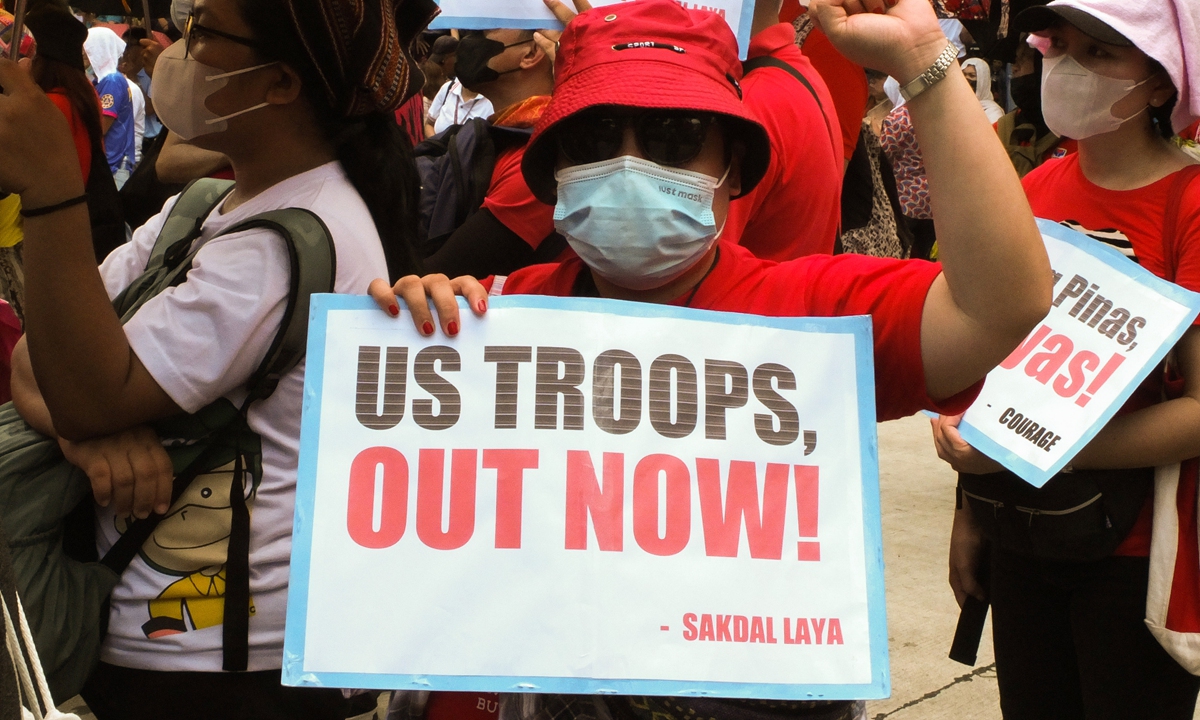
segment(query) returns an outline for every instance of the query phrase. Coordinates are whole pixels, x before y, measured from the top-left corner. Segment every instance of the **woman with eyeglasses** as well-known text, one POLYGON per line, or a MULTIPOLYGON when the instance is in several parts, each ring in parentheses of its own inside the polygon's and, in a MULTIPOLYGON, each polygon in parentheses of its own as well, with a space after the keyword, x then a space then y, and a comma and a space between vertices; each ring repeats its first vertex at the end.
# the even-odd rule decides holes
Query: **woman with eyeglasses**
POLYGON ((290 292, 290 263, 285 244, 269 229, 218 235, 248 217, 289 206, 313 211, 327 226, 336 250, 336 292, 361 292, 374 277, 412 273, 417 179, 409 148, 395 124, 393 110, 420 89, 423 79, 405 50, 437 9, 430 0, 197 0, 184 37, 157 59, 153 81, 155 106, 166 127, 186 141, 229 157, 237 181, 233 191, 204 219, 193 265, 184 282, 153 297, 122 327, 109 300, 141 274, 172 201, 97 269, 90 241, 79 160, 64 116, 16 65, 0 59, 0 144, 0 187, 19 194, 26 214, 27 335, 14 356, 14 397, 20 415, 40 431, 59 438, 67 457, 88 472, 97 502, 98 551, 103 556, 130 519, 177 510, 173 535, 146 544, 113 591, 101 662, 83 693, 98 718, 343 719, 350 713, 340 691, 282 688, 280 682, 304 363, 284 375, 270 398, 249 405, 248 425, 261 439, 262 474, 249 498, 250 613, 245 672, 222 672, 225 611, 224 545, 229 545, 229 491, 193 485, 171 509, 171 465, 147 422, 199 409, 225 396, 238 406, 248 380, 274 341, 290 292))
MULTIPOLYGON (((718 243, 731 200, 752 188, 763 176, 771 150, 765 131, 739 101, 737 43, 723 18, 705 11, 685 9, 671 0, 641 0, 584 12, 570 21, 560 41, 555 93, 526 150, 522 170, 533 193, 555 207, 556 227, 579 257, 559 264, 528 267, 501 278, 406 277, 394 285, 378 279, 370 289, 382 309, 398 317, 403 297, 420 333, 434 335, 436 321, 449 336, 460 332, 455 294, 464 295, 475 313, 486 313, 488 293, 599 297, 775 316, 873 315, 878 419, 901 418, 925 407, 947 413, 970 405, 985 374, 1006 357, 1049 309, 1051 275, 1042 240, 1011 164, 957 64, 927 0, 814 0, 810 8, 839 50, 853 61, 903 80, 917 131, 923 141, 940 237, 944 237, 943 264, 849 256, 811 256, 780 264, 758 259, 741 247, 718 243)), ((591 704, 619 703, 613 717, 693 718, 815 717, 842 720, 854 714, 852 705, 768 704, 696 698, 617 699, 566 697, 547 700, 546 718, 593 712, 591 704)))

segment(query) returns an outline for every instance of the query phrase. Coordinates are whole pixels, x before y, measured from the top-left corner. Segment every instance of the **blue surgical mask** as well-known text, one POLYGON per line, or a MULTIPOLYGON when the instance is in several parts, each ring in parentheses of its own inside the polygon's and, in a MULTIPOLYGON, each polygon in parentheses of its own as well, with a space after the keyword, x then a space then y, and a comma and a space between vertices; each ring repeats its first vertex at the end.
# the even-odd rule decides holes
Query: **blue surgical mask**
POLYGON ((663 286, 680 276, 702 258, 719 237, 722 229, 716 227, 713 209, 714 191, 724 183, 729 171, 719 179, 704 174, 671 168, 628 155, 595 163, 570 167, 557 172, 558 198, 554 214, 555 226, 587 266, 609 281, 628 290, 645 290, 663 286))

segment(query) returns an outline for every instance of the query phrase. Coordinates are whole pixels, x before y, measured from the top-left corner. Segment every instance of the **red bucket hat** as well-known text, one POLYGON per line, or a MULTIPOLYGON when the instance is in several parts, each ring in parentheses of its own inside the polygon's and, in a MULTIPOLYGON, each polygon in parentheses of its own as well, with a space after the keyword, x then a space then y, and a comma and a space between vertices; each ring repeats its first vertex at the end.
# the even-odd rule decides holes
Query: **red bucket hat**
POLYGON ((553 98, 535 128, 522 163, 523 176, 537 198, 554 205, 557 187, 554 175, 557 154, 552 130, 567 117, 596 106, 691 110, 715 113, 725 117, 735 138, 746 146, 741 166, 742 192, 747 193, 765 176, 770 156, 770 143, 766 131, 741 102, 742 66, 737 56, 737 41, 725 20, 710 11, 686 9, 673 0, 636 0, 583 12, 569 23, 560 41, 553 98))

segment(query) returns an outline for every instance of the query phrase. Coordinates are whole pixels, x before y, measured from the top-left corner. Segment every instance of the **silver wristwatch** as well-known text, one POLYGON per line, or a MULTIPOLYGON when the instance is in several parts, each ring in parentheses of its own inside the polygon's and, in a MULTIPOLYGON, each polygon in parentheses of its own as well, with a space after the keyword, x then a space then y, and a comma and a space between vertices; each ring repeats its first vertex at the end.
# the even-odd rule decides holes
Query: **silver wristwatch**
POLYGON ((953 62, 958 58, 958 48, 952 43, 948 43, 946 48, 926 71, 900 89, 900 93, 906 102, 910 102, 917 96, 943 79, 953 62))

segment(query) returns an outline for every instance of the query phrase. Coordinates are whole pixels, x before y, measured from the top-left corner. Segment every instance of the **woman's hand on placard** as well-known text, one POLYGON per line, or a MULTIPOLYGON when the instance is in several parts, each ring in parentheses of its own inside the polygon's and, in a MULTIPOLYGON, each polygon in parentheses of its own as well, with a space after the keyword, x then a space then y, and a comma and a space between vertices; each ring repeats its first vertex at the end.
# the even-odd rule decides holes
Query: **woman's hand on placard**
POLYGON ((931 420, 934 439, 938 456, 958 472, 972 474, 988 474, 1001 471, 1005 468, 999 463, 980 452, 964 440, 958 430, 962 418, 962 414, 953 416, 940 416, 931 420))
POLYGON ((103 507, 111 506, 118 516, 131 515, 139 519, 146 518, 152 513, 165 514, 170 506, 174 475, 172 463, 155 431, 143 425, 113 435, 80 442, 74 442, 59 438, 59 445, 67 460, 81 469, 89 478, 96 502, 103 507))
MULTIPOLYGON (((594 9, 588 0, 572 0, 576 10, 572 11, 560 0, 543 0, 544 4, 565 27, 576 15, 594 9)), ((534 41, 554 63, 558 48, 558 42, 562 34, 559 30, 544 29, 534 33, 534 41)))
POLYGON ((408 308, 417 331, 427 337, 433 335, 436 322, 448 336, 456 336, 461 328, 458 303, 455 296, 463 296, 476 316, 483 316, 487 309, 488 291, 472 276, 462 276, 451 279, 441 273, 423 276, 411 275, 402 278, 390 287, 384 279, 375 279, 369 284, 368 293, 383 311, 396 318, 402 313, 399 302, 403 301, 408 308), (437 314, 436 320, 428 307, 431 300, 437 314))
POLYGON ((85 191, 80 166, 66 118, 35 83, 27 72, 9 59, 0 59, 0 142, 5 151, 0 156, 0 189, 6 192, 20 194, 24 208, 32 209, 49 206, 80 195, 85 191))
POLYGON ((812 0, 808 11, 837 49, 850 60, 862 66, 880 70, 896 78, 903 85, 913 80, 933 64, 948 43, 929 0, 812 0))

